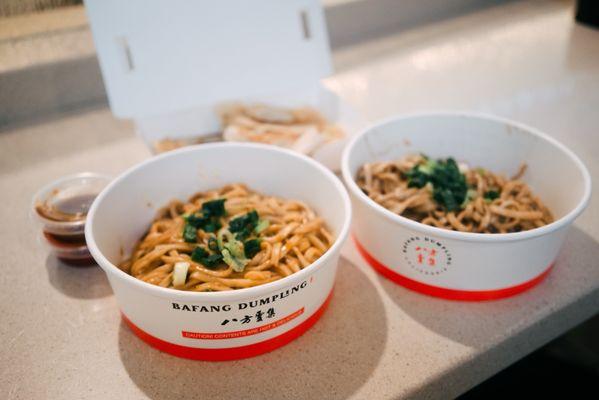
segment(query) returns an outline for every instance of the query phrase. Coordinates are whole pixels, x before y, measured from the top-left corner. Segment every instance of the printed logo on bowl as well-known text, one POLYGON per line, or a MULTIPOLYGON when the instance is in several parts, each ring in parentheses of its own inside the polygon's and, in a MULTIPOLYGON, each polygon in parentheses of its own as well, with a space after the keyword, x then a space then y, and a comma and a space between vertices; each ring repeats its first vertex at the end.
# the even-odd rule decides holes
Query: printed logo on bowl
POLYGON ((447 271, 452 263, 452 256, 448 248, 440 241, 428 237, 412 236, 403 243, 402 250, 404 258, 409 266, 420 273, 426 275, 439 275, 447 271))
POLYGON ((236 302, 216 304, 198 304, 174 301, 167 303, 171 312, 188 315, 192 313, 202 315, 202 327, 186 326, 179 332, 182 337, 188 339, 213 340, 233 339, 256 335, 269 331, 284 325, 298 318, 311 310, 306 308, 297 297, 306 292, 313 292, 321 287, 315 284, 317 280, 313 276, 293 286, 287 287, 268 294, 263 297, 236 302))
MULTIPOLYGON (((302 308, 287 316, 276 321, 267 323, 258 327, 234 331, 217 333, 208 332, 204 333, 200 332, 196 332, 182 331, 182 336, 188 338, 210 340, 228 339, 254 335, 260 333, 276 328, 296 318, 304 313, 304 306, 302 308)), ((225 325, 231 322, 236 322, 240 321, 241 324, 245 324, 251 322, 253 316, 257 321, 261 321, 265 318, 273 318, 275 314, 274 308, 269 308, 264 318, 264 316, 264 311, 258 310, 254 316, 246 314, 241 320, 234 318, 232 320, 226 319, 220 325, 225 325)))

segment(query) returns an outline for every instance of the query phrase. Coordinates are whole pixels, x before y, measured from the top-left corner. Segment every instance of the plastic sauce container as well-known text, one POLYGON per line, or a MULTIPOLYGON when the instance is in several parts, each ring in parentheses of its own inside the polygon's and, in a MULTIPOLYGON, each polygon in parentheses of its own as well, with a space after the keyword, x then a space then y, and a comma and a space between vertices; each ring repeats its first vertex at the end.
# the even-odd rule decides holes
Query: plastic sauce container
POLYGON ((110 181, 109 176, 93 173, 80 173, 61 178, 45 186, 37 192, 32 201, 31 212, 32 218, 38 222, 41 227, 40 242, 53 254, 63 262, 76 265, 87 265, 95 263, 87 248, 84 232, 87 213, 97 195, 110 181))

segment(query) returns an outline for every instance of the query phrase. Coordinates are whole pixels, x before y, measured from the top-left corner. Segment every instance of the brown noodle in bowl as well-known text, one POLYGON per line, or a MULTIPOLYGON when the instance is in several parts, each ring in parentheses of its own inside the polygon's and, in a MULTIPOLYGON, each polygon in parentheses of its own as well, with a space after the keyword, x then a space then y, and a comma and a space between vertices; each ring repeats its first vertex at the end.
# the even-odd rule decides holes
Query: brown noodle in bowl
POLYGON ((211 191, 196 193, 186 203, 176 200, 172 201, 158 213, 148 232, 135 247, 131 258, 121 263, 120 268, 135 277, 151 284, 182 290, 197 291, 221 291, 251 287, 274 281, 299 271, 314 262, 330 248, 334 240, 321 219, 303 202, 258 194, 241 184, 233 184, 211 191))
POLYGON ((362 166, 357 173, 357 184, 370 198, 392 212, 422 223, 440 228, 464 232, 487 233, 506 233, 530 230, 550 223, 554 220, 551 212, 520 178, 525 173, 526 165, 522 165, 518 173, 509 179, 481 168, 469 168, 464 165, 458 166, 454 159, 440 160, 431 160, 423 155, 409 155, 399 160, 369 163, 362 166))

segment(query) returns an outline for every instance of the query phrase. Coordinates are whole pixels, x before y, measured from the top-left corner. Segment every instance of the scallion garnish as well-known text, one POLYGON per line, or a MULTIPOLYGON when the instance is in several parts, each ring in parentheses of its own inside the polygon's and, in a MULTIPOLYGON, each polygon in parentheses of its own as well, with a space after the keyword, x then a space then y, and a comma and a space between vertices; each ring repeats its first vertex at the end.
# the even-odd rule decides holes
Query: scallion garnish
POLYGON ((408 186, 421 188, 430 182, 433 186, 433 197, 437 203, 441 204, 447 211, 458 211, 465 200, 468 188, 464 174, 460 172, 458 165, 452 157, 445 160, 432 160, 425 157, 425 162, 414 166, 411 170, 406 173, 408 180, 408 186))
POLYGON ((185 242, 191 243, 195 243, 197 240, 197 229, 192 225, 187 222, 186 222, 184 226, 183 233, 183 238, 185 242))
POLYGON ((226 212, 224 205, 226 199, 216 199, 218 200, 213 200, 202 203, 202 212, 204 216, 209 217, 220 217, 224 216, 226 212))
POLYGON ((242 216, 235 218, 229 222, 229 231, 235 233, 236 240, 244 240, 248 238, 256 227, 258 223, 259 219, 258 213, 254 210, 253 210, 242 216))
POLYGON ((193 251, 191 255, 191 259, 195 262, 199 263, 208 268, 216 267, 222 260, 222 255, 218 253, 211 254, 204 248, 197 246, 193 251))
POLYGON ((489 201, 490 202, 500 197, 500 195, 499 191, 492 189, 485 192, 483 198, 484 196, 484 199, 489 201))
POLYGON ((244 251, 245 255, 248 259, 252 259, 260 250, 261 239, 251 239, 244 242, 244 251))

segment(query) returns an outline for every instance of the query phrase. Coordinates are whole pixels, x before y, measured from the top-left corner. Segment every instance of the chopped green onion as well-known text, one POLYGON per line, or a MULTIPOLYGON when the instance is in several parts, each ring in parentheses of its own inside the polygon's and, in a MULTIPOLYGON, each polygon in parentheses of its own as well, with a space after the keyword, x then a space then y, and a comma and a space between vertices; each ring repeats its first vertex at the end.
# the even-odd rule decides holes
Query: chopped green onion
POLYGON ((205 258, 204 263, 205 266, 210 268, 215 266, 219 264, 223 259, 223 258, 222 254, 214 253, 216 254, 212 254, 205 258))
POLYGON ((182 235, 185 242, 192 243, 193 243, 197 241, 197 229, 192 225, 188 223, 187 222, 184 226, 183 233, 182 235))
POLYGON ((421 188, 425 186, 430 181, 431 177, 427 174, 422 171, 417 167, 415 167, 406 173, 408 180, 408 187, 414 187, 421 188))
POLYGON ((249 258, 247 259, 252 259, 260 250, 261 239, 250 239, 252 240, 248 240, 243 244, 244 248, 245 257, 249 258))
POLYGON ((244 254, 243 247, 243 243, 235 238, 232 233, 225 229, 225 230, 220 231, 217 238, 218 246, 220 250, 228 249, 233 256, 242 258, 244 254))
POLYGON ((208 248, 213 251, 218 251, 219 249, 218 242, 216 238, 217 237, 211 236, 208 240, 208 248))
POLYGON ((221 217, 205 215, 207 213, 203 212, 189 215, 184 218, 187 224, 192 226, 197 229, 201 229, 207 232, 215 232, 223 226, 221 224, 219 220, 221 217))
POLYGON ((466 196, 461 206, 462 209, 466 207, 468 203, 469 203, 475 199, 478 193, 476 190, 471 188, 472 189, 468 189, 466 193, 466 196))
POLYGON ((246 258, 241 259, 234 257, 229 250, 230 249, 224 248, 222 252, 223 261, 227 264, 232 267, 234 271, 238 272, 242 272, 249 261, 250 260, 244 259, 246 258))
POLYGON ((500 197, 500 195, 499 191, 493 189, 486 191, 483 197, 485 198, 483 199, 490 201, 490 202, 500 197))
POLYGON ((217 243, 219 250, 223 251, 225 243, 229 241, 234 239, 232 234, 231 233, 231 232, 226 229, 219 231, 217 235, 217 243))
POLYGON ((209 217, 223 217, 226 213, 224 205, 226 199, 218 199, 216 200, 208 201, 202 204, 202 211, 204 216, 209 217))
POLYGON ((245 255, 243 243, 236 239, 231 232, 225 229, 219 232, 217 238, 218 245, 225 263, 232 267, 235 271, 239 272, 243 271, 245 267, 249 262, 245 255))
POLYGON ((445 160, 432 160, 425 158, 426 162, 417 165, 405 174, 408 179, 408 187, 416 187, 421 188, 431 183, 433 187, 433 198, 448 211, 456 211, 460 209, 466 198, 468 188, 464 174, 460 172, 458 165, 452 157, 445 160))
POLYGON ((222 255, 218 253, 211 254, 203 248, 198 246, 193 251, 191 255, 192 260, 208 268, 216 267, 222 260, 222 255))
POLYGON ((201 263, 201 260, 209 255, 209 253, 203 248, 198 246, 192 251, 191 258, 193 261, 201 263))
POLYGON ((270 226, 270 224, 269 220, 264 219, 260 219, 256 225, 254 229, 254 233, 257 234, 259 234, 270 226))
POLYGON ((256 225, 259 219, 256 211, 253 210, 242 216, 235 218, 229 222, 229 230, 234 233, 242 230, 249 225, 252 225, 252 229, 256 225))
POLYGON ((204 225, 202 229, 206 232, 213 233, 219 230, 222 226, 222 225, 218 219, 214 218, 210 220, 210 222, 204 225))
POLYGON ((235 218, 229 222, 229 230, 234 233, 236 233, 235 237, 239 240, 244 240, 250 236, 252 232, 258 224, 259 218, 258 213, 254 210, 253 210, 242 216, 235 218))
POLYGON ((427 159, 427 162, 418 166, 418 170, 423 173, 427 175, 431 175, 433 173, 435 166, 436 168, 437 163, 435 160, 431 160, 427 159))
POLYGON ((174 287, 179 286, 185 284, 187 276, 187 274, 190 264, 187 262, 177 262, 174 266, 173 276, 173 280, 172 282, 174 287))
POLYGON ((459 205, 456 200, 451 190, 447 188, 435 190, 433 195, 435 200, 439 203, 444 205, 447 211, 453 211, 458 209, 459 205))
POLYGON ((209 217, 205 217, 201 214, 197 213, 189 215, 187 217, 183 216, 186 220, 186 222, 196 228, 201 228, 206 224, 210 222, 210 218, 209 217))
POLYGON ((232 256, 233 256, 237 258, 244 258, 245 253, 244 252, 243 244, 240 240, 233 239, 224 245, 224 248, 229 250, 232 256))

